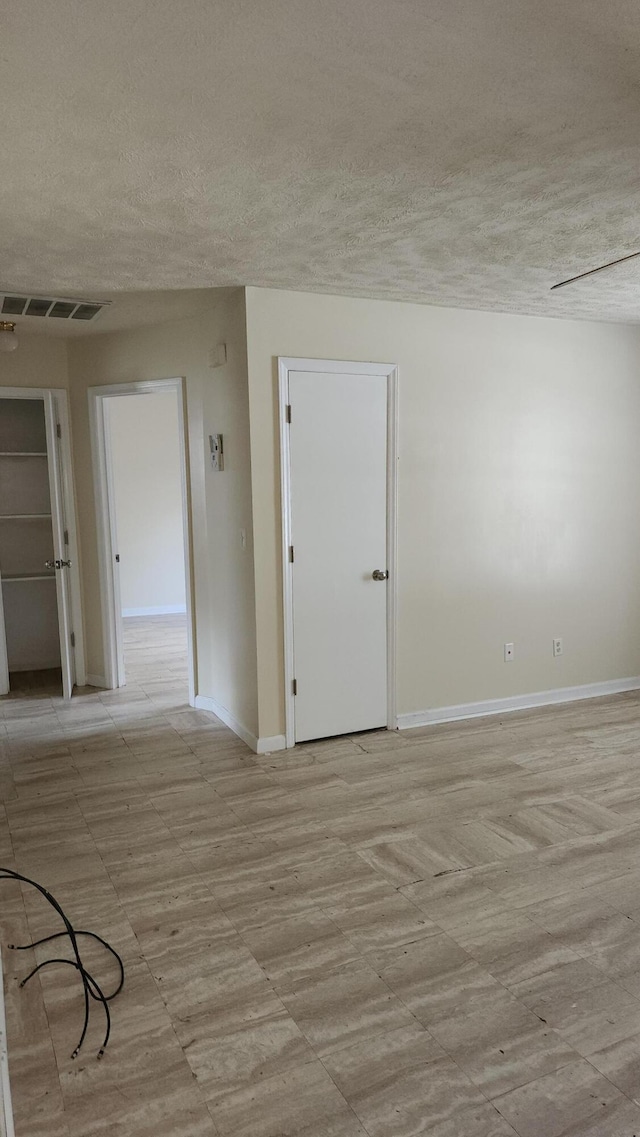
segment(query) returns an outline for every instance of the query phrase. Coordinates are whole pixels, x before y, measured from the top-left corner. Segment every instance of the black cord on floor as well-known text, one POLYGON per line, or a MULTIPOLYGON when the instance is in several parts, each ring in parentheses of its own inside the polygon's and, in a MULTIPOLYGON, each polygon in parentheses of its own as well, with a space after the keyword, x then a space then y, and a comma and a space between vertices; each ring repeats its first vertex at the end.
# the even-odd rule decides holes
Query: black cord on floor
POLYGON ((105 1036, 97 1057, 101 1059, 109 1040, 111 1029, 111 1017, 109 1004, 122 990, 124 983, 124 966, 121 958, 114 948, 105 940, 95 933, 75 929, 59 904, 49 891, 38 883, 13 870, 0 867, 0 880, 7 879, 18 881, 32 886, 44 896, 61 918, 65 926, 65 930, 43 938, 31 944, 23 945, 7 945, 11 949, 20 951, 31 949, 61 938, 68 937, 75 959, 53 958, 38 965, 21 981, 20 986, 24 987, 29 980, 43 968, 53 964, 66 964, 76 968, 82 980, 84 999, 84 1022, 80 1039, 71 1056, 76 1059, 88 1031, 90 1008, 90 998, 101 1003, 105 1013, 106 1023, 105 1036), (82 936, 92 938, 101 944, 117 961, 120 974, 118 985, 111 994, 105 995, 95 978, 83 966, 77 939, 82 936))

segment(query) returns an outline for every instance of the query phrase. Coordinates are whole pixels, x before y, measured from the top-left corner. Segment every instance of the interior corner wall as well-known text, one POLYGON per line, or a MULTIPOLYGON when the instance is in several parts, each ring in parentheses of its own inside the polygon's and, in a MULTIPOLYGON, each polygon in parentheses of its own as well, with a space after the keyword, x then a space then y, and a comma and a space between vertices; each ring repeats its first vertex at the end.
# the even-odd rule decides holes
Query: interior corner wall
POLYGON ((253 288, 246 289, 256 581, 256 609, 260 733, 274 736, 284 730, 283 641, 277 393, 277 356, 393 363, 399 366, 399 415, 397 699, 399 715, 640 676, 640 327, 558 320, 253 288), (503 643, 515 642, 514 662, 504 663, 503 643), (565 654, 553 658, 552 639, 561 636, 565 654))
POLYGON ((87 391, 89 387, 165 378, 186 378, 186 410, 191 520, 193 602, 196 694, 225 709, 249 734, 258 734, 254 578, 251 533, 251 491, 244 291, 235 290, 222 298, 213 296, 209 307, 192 318, 128 331, 90 335, 69 343, 70 397, 74 445, 88 673, 99 679, 104 671, 95 505, 87 391), (225 434, 225 470, 217 475, 210 467, 208 434, 225 434), (221 367, 212 366, 217 344, 227 344, 227 362, 221 367), (242 545, 241 532, 246 532, 246 548, 242 545))

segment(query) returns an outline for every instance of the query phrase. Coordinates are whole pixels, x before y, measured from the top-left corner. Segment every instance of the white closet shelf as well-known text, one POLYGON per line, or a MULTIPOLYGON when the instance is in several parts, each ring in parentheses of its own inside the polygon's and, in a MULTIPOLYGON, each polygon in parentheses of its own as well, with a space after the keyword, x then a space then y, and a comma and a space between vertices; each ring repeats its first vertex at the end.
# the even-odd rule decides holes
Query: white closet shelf
POLYGON ((32 574, 27 573, 23 574, 13 574, 2 576, 1 579, 3 584, 8 582, 27 581, 54 580, 56 579, 54 573, 42 574, 32 574))
POLYGON ((15 520, 38 519, 51 518, 51 513, 33 513, 31 514, 0 514, 0 520, 15 520))
POLYGON ((0 451, 0 457, 47 457, 47 451, 43 452, 23 451, 25 452, 7 451, 0 451))

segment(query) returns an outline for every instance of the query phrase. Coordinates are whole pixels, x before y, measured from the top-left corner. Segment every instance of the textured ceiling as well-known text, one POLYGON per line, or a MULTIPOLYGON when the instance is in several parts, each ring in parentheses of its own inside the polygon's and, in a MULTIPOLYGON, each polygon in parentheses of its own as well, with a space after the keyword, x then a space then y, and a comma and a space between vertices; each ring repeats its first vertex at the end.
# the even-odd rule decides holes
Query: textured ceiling
POLYGON ((551 294, 552 282, 640 248, 640 4, 632 0, 267 0, 30 0, 1 4, 0 83, 4 156, 0 173, 0 286, 71 293, 202 288, 252 284, 546 314, 640 320, 640 260, 551 294))

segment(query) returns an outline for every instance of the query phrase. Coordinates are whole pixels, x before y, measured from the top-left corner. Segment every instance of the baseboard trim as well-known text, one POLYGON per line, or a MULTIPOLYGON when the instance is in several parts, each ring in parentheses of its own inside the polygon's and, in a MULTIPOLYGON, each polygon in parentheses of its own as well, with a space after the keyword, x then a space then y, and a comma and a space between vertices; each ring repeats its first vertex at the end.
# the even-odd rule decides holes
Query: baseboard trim
POLYGON ((61 665, 59 654, 57 659, 43 660, 42 659, 20 664, 20 666, 10 666, 10 673, 14 673, 18 674, 26 672, 50 670, 59 670, 61 665))
POLYGON ((398 715, 396 721, 397 729, 402 730, 418 727, 517 711, 622 693, 640 689, 640 676, 537 692, 515 696, 449 706, 398 715))
POLYGON ((144 607, 123 608, 122 613, 122 618, 141 616, 176 614, 186 613, 186 604, 179 605, 171 605, 144 607))
POLYGON ((258 739, 258 743, 257 754, 264 754, 282 750, 287 748, 285 735, 278 735, 276 736, 267 736, 258 739))
POLYGON ((1 952, 0 955, 0 1137, 15 1137, 9 1077, 8 1050, 2 965, 1 952))
POLYGON ((241 723, 233 714, 211 697, 196 695, 194 703, 195 708, 210 711, 243 740, 250 749, 259 754, 265 753, 286 748, 286 741, 284 735, 262 738, 258 738, 241 723))
POLYGON ((85 675, 86 685, 104 689, 108 689, 105 677, 100 675, 90 674, 85 675))

